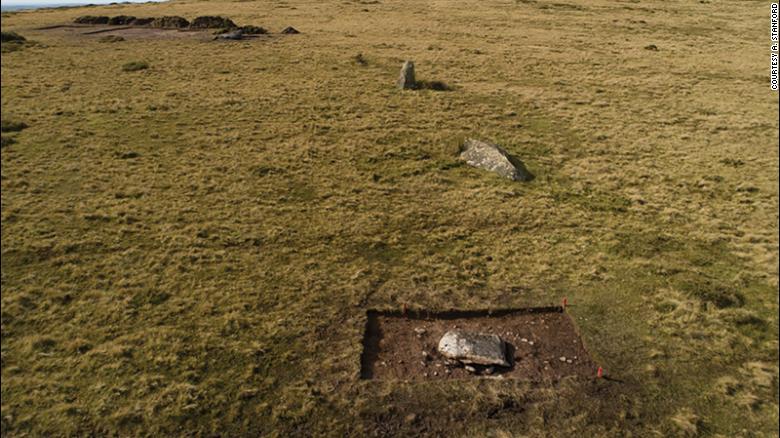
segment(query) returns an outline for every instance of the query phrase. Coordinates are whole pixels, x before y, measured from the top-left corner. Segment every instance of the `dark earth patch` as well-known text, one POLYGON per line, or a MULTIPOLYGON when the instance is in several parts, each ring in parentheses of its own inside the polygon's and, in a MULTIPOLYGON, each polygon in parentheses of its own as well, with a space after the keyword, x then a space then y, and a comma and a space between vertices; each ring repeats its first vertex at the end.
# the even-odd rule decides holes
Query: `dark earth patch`
POLYGON ((361 359, 361 378, 384 380, 428 380, 461 379, 484 377, 516 379, 536 382, 555 381, 568 376, 594 377, 598 367, 590 357, 570 316, 559 307, 488 311, 430 313, 413 313, 369 311, 364 341, 364 349, 361 359), (508 359, 511 364, 509 368, 495 367, 475 367, 477 372, 469 372, 463 366, 450 364, 437 350, 437 346, 444 333, 453 329, 496 334, 506 342, 508 359))

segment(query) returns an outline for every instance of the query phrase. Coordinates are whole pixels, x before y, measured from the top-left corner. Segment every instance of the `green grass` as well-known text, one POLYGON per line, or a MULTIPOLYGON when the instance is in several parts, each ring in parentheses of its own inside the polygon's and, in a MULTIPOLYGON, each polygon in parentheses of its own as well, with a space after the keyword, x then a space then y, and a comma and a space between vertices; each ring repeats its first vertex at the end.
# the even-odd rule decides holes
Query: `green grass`
POLYGON ((182 1, 3 14, 2 25, 42 44, 2 56, 3 123, 2 188, 2 428, 3 436, 135 435, 316 436, 677 436, 682 435, 773 436, 778 428, 777 259, 777 102, 757 78, 766 57, 762 47, 747 45, 735 53, 733 34, 748 42, 762 38, 765 9, 751 3, 648 3, 630 10, 614 3, 488 2, 202 2, 182 1), (436 383, 369 382, 358 379, 362 337, 367 309, 487 309, 558 304, 564 296, 591 353, 614 380, 566 380, 552 384, 494 380, 436 383), (102 44, 99 37, 38 28, 84 16, 120 15, 143 17, 220 15, 269 29, 269 36, 223 47, 184 31, 159 38, 126 34, 123 44, 102 44), (463 164, 457 158, 460 143, 471 137, 496 142, 522 160, 537 179, 517 184, 463 164), (419 76, 443 81, 452 91, 396 91, 394 84, 403 60, 413 59, 419 76), (133 59, 155 66, 146 74, 122 74, 119 67, 133 59), (277 33, 288 25, 304 32, 292 38, 277 33), (22 120, 30 126, 7 134, 5 128, 22 120), (649 24, 639 32, 637 13, 649 24))

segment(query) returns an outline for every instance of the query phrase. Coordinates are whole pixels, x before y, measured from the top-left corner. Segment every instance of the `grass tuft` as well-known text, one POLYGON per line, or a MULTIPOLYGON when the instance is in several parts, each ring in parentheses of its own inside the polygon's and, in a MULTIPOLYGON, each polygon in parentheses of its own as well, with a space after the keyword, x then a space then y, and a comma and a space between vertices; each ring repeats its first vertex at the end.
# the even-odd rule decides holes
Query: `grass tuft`
POLYGON ((115 35, 108 35, 102 37, 98 39, 99 42, 104 43, 112 43, 125 41, 125 38, 121 36, 115 35))
POLYGON ((7 136, 1 136, 0 139, 0 147, 5 147, 10 146, 16 143, 16 141, 14 138, 7 136))
POLYGON ((442 81, 434 80, 435 81, 419 80, 416 85, 417 85, 417 89, 423 90, 442 91, 453 91, 454 88, 442 81))
POLYGON ((28 127, 27 123, 10 120, 7 118, 3 118, 1 124, 1 129, 0 127, 1 132, 5 133, 10 132, 19 132, 28 127))
POLYGON ((4 32, 0 32, 0 40, 2 43, 13 42, 22 42, 26 41, 26 38, 13 31, 8 32, 2 31, 4 32))
POLYGON ((122 66, 122 70, 126 72, 132 72, 137 71, 144 70, 149 68, 149 64, 147 62, 141 61, 134 61, 125 64, 122 66))

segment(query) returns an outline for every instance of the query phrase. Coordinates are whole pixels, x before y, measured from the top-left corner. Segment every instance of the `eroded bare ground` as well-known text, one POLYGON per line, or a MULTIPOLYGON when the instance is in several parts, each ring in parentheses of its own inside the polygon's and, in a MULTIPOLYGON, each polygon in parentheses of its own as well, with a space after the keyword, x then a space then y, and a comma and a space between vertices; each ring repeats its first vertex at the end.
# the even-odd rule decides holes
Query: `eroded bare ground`
POLYGON ((597 367, 590 358, 570 317, 559 308, 531 308, 493 313, 485 311, 428 313, 420 312, 405 315, 400 312, 369 312, 361 362, 361 377, 365 379, 392 380, 431 380, 476 378, 480 377, 516 379, 535 382, 554 381, 571 376, 597 378, 597 367), (493 367, 473 366, 474 371, 470 371, 461 365, 451 365, 437 350, 438 341, 448 330, 460 330, 498 335, 506 344, 509 367, 493 367))
POLYGON ((207 30, 189 30, 167 29, 144 27, 120 26, 78 25, 56 25, 37 30, 44 32, 53 34, 60 37, 77 38, 91 37, 95 39, 109 35, 119 36, 129 39, 172 39, 187 38, 201 40, 212 40, 214 35, 207 30))
MULTIPOLYGON (((54 35, 59 37, 76 38, 90 37, 97 39, 110 35, 130 39, 179 39, 183 38, 204 41, 214 40, 214 29, 204 29, 200 30, 155 28, 141 26, 75 25, 65 24, 67 25, 51 25, 35 29, 35 31, 54 35)), ((241 40, 246 41, 271 39, 272 35, 243 35, 241 40)))
POLYGON ((2 433, 9 436, 100 435, 573 436, 775 436, 778 426, 778 101, 769 89, 769 5, 761 1, 605 0, 175 1, 158 4, 122 5, 2 14, 3 31, 17 31, 33 43, 2 47, 2 122, 14 121, 2 138, 2 433), (397 381, 359 378, 367 309, 449 309, 520 308, 558 301, 564 295, 574 304, 569 311, 591 356, 616 380, 564 377, 556 382, 472 379, 397 381), (303 35, 274 38, 274 44, 205 44, 190 38, 142 38, 111 43, 35 29, 87 14, 140 17, 222 15, 276 32, 292 24, 303 35), (537 179, 521 185, 460 164, 456 152, 464 137, 493 141, 521 159, 537 179), (419 80, 444 81, 453 91, 396 91, 394 86, 402 61, 414 60, 419 80))

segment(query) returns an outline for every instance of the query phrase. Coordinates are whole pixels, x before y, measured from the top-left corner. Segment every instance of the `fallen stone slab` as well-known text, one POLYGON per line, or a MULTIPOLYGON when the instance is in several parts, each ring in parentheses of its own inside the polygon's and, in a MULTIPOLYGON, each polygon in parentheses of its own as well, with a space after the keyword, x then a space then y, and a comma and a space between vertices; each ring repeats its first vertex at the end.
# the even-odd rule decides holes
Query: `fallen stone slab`
POLYGON ((414 63, 411 61, 405 61, 401 69, 399 78, 396 86, 400 89, 414 89, 418 86, 415 78, 415 74, 414 63))
POLYGON ((506 349, 504 341, 498 335, 457 330, 453 330, 445 333, 438 343, 438 352, 447 358, 457 360, 465 364, 490 365, 509 367, 510 363, 506 359, 506 349))
POLYGON ((216 36, 215 35, 215 39, 228 40, 242 40, 243 38, 243 31, 239 29, 235 31, 223 33, 216 36))
POLYGON ((503 177, 516 181, 531 181, 534 177, 520 160, 511 155, 498 145, 473 139, 467 139, 461 148, 460 159, 464 161, 469 165, 491 171, 503 177))

